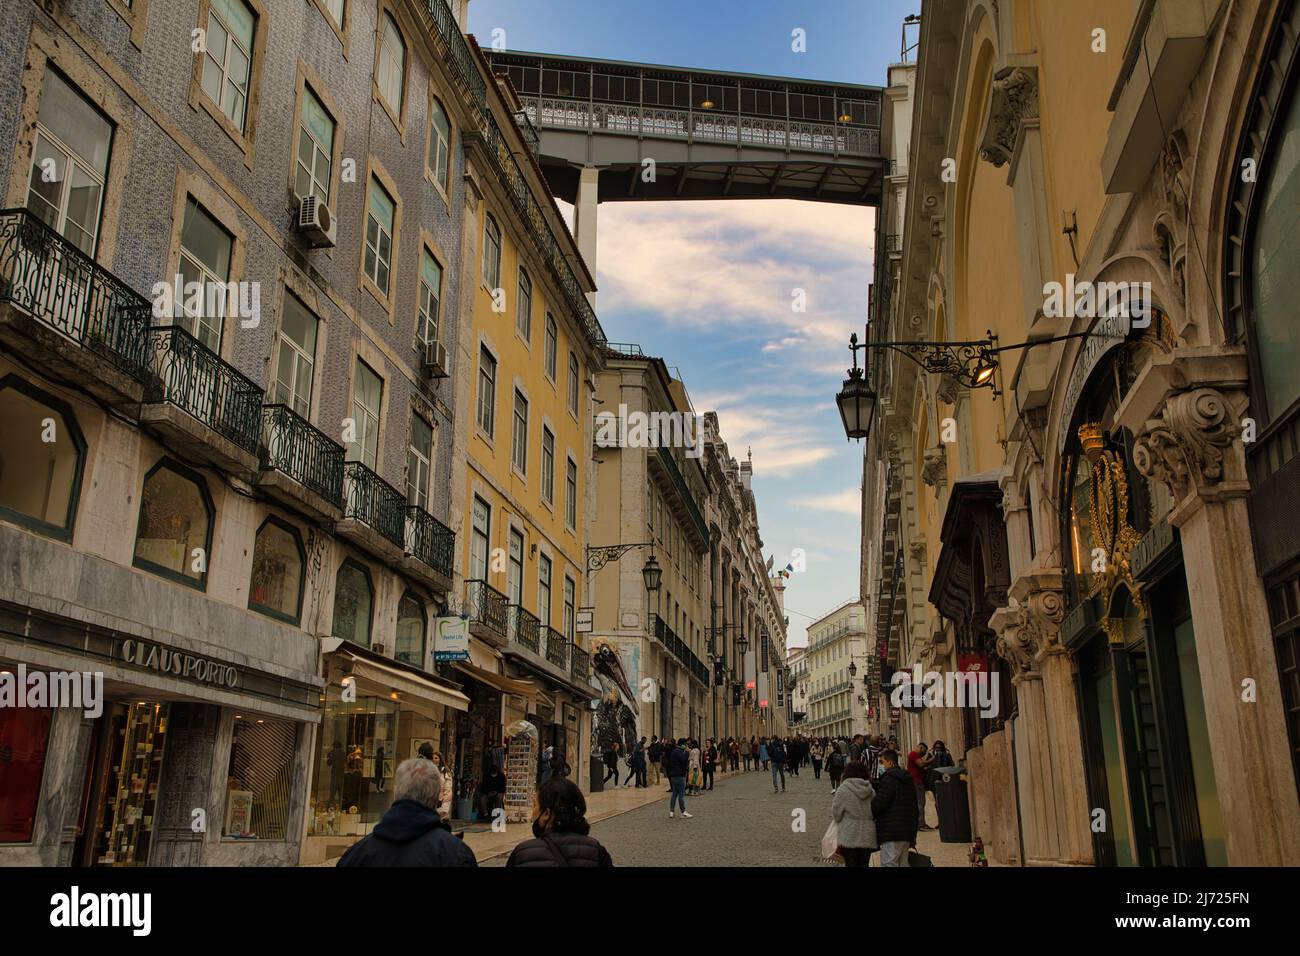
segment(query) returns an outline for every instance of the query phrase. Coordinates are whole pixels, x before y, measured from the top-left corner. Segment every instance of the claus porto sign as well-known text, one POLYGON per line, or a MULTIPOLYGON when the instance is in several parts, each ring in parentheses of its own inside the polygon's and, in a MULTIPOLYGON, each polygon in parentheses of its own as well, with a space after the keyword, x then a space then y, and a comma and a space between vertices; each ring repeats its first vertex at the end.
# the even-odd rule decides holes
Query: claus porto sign
POLYGON ((120 659, 137 666, 196 682, 227 689, 234 689, 239 683, 239 670, 231 665, 194 655, 161 645, 137 639, 125 639, 120 646, 120 659))

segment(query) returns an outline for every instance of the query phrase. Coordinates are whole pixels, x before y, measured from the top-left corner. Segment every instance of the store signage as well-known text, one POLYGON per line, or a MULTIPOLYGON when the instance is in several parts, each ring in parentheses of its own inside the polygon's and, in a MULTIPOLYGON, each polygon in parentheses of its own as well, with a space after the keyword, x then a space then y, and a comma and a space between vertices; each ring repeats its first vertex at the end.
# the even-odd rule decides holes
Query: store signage
POLYGON ((988 663, 985 655, 976 653, 962 654, 958 656, 958 670, 963 673, 973 673, 986 672, 988 669, 988 663))
POLYGON ((575 623, 575 629, 577 633, 590 633, 594 630, 593 615, 593 609, 585 608, 579 608, 576 614, 575 623))
POLYGON ((183 652, 166 646, 132 638, 122 641, 119 654, 122 660, 134 665, 196 682, 233 690, 239 684, 240 672, 236 667, 217 661, 183 652))
POLYGON ((466 661, 470 659, 469 638, 469 619, 457 616, 439 617, 435 619, 434 662, 466 661))
MULTIPOLYGON (((1133 326, 1128 316, 1117 313, 1095 321, 1075 362, 1073 370, 1067 384, 1063 404, 1063 421, 1067 423, 1073 420, 1074 410, 1084 386, 1092 372, 1106 354, 1126 340, 1133 326)), ((1058 454, 1063 454, 1066 442, 1071 434, 1070 427, 1062 427, 1058 439, 1058 454)))

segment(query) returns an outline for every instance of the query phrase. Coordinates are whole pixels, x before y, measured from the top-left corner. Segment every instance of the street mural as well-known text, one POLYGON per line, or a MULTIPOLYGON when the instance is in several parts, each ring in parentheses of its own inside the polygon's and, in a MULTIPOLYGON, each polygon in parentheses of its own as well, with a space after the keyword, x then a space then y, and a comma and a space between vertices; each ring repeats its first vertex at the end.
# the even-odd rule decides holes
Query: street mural
POLYGON ((620 647, 606 641, 595 644, 592 662, 592 670, 602 689, 594 720, 595 731, 592 736, 593 755, 602 755, 615 740, 620 743, 624 754, 631 753, 638 738, 638 700, 632 689, 632 685, 639 682, 640 647, 637 643, 620 647))

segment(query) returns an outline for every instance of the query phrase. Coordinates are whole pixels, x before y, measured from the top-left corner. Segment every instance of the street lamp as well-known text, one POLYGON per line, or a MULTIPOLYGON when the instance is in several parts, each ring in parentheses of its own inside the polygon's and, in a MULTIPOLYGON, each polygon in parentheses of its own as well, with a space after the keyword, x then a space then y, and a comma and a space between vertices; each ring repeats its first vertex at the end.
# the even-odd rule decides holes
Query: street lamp
POLYGON ((742 656, 746 653, 749 643, 749 639, 742 633, 736 640, 737 649, 742 656))
POLYGON ((859 343, 855 332, 850 337, 850 348, 853 354, 853 367, 838 396, 837 401, 848 438, 867 438, 878 397, 857 365, 856 350, 887 349, 903 355, 927 373, 950 375, 959 385, 972 389, 986 387, 992 388, 995 400, 1001 393, 996 384, 996 376, 1002 352, 1026 349, 1071 339, 1095 336, 1120 340, 1128 337, 1133 328, 1132 318, 1124 311, 1088 330, 999 346, 998 337, 988 330, 984 339, 965 341, 888 341, 859 343))
POLYGON ((659 591, 661 583, 662 570, 658 564, 652 552, 644 566, 642 572, 645 587, 647 591, 653 593, 659 591))
POLYGON ((847 668, 850 675, 850 677, 856 677, 857 671, 858 670, 855 662, 851 661, 847 668))
POLYGON ((848 372, 848 377, 836 399, 848 439, 862 439, 868 437, 877 400, 876 393, 865 380, 864 370, 858 367, 856 355, 857 349, 866 347, 858 344, 856 332, 850 338, 854 366, 848 372))

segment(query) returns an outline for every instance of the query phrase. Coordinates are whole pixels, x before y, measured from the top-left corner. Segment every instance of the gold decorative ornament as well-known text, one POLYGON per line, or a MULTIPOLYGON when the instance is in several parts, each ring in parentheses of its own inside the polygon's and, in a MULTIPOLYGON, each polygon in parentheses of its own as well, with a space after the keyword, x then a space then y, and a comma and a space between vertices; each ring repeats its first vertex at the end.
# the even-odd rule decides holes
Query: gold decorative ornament
POLYGON ((1140 583, 1134 577, 1131 566, 1131 554, 1143 536, 1129 524, 1129 489, 1124 459, 1116 450, 1105 447, 1104 433, 1099 423, 1085 423, 1078 429, 1080 442, 1092 465, 1089 496, 1090 531, 1094 549, 1101 549, 1105 556, 1104 571, 1091 573, 1089 598, 1101 595, 1107 616, 1101 623, 1111 643, 1123 643, 1123 619, 1109 616, 1115 591, 1121 584, 1125 587, 1141 618, 1146 619, 1148 614, 1140 583))

